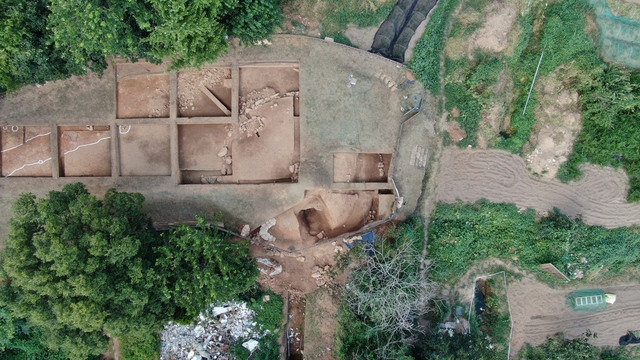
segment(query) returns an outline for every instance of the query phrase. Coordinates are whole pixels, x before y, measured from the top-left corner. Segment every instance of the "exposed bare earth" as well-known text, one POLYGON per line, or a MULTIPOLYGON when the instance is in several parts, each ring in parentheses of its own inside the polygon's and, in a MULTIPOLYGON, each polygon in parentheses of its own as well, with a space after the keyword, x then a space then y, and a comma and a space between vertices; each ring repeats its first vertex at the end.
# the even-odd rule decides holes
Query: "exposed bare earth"
POLYGON ((616 302, 601 312, 593 312, 575 311, 565 303, 567 295, 572 291, 584 288, 585 286, 557 289, 553 289, 548 286, 527 277, 520 281, 511 283, 508 287, 509 300, 512 310, 513 329, 512 346, 512 355, 516 354, 526 342, 534 346, 541 344, 549 337, 561 331, 567 338, 575 338, 589 330, 596 333, 598 337, 590 339, 590 343, 597 346, 617 346, 619 337, 625 334, 627 330, 639 328, 637 320, 640 316, 640 287, 635 284, 601 287, 605 292, 617 295, 616 302))
POLYGON ((584 167, 585 175, 582 180, 569 184, 563 184, 554 180, 540 180, 529 174, 522 159, 508 152, 496 150, 461 150, 449 148, 443 151, 442 163, 447 165, 440 170, 437 200, 450 203, 460 200, 467 202, 473 202, 484 198, 493 202, 501 202, 514 203, 518 206, 533 208, 541 212, 549 211, 556 207, 569 217, 581 216, 587 224, 609 227, 640 225, 640 204, 626 204, 625 199, 628 188, 626 176, 622 171, 592 166, 584 167))

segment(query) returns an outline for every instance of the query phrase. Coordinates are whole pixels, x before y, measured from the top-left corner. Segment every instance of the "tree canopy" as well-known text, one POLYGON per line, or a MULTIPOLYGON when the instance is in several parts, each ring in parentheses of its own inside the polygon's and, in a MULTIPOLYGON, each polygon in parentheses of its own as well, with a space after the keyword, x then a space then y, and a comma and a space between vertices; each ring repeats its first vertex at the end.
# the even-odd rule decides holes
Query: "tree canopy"
POLYGON ((108 338, 144 338, 157 331, 170 319, 191 320, 212 301, 232 299, 255 280, 257 272, 255 265, 250 259, 248 247, 242 242, 229 242, 210 228, 192 229, 185 227, 160 235, 154 230, 150 219, 143 211, 144 196, 136 193, 122 193, 110 188, 100 201, 80 183, 65 185, 62 191, 51 191, 48 196, 40 199, 31 194, 22 194, 14 205, 14 215, 4 251, 1 255, 0 299, 16 319, 26 319, 30 326, 37 328, 49 348, 67 353, 72 358, 83 359, 103 353, 107 349, 108 338))
POLYGON ((0 0, 0 26, 3 30, 0 34, 0 90, 15 90, 25 84, 40 83, 86 73, 87 69, 100 72, 106 69, 108 57, 121 56, 133 60, 144 58, 152 62, 170 59, 172 68, 197 67, 214 60, 228 49, 228 37, 236 37, 246 44, 250 44, 271 34, 281 22, 282 14, 279 4, 280 0, 56 0, 0 0))

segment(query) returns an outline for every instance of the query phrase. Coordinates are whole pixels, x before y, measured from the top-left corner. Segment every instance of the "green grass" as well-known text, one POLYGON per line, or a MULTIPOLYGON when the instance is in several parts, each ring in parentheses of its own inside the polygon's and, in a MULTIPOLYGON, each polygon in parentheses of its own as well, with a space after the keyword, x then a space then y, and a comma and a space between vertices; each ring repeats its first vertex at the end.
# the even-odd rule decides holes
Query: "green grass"
POLYGON ((617 275, 625 270, 640 267, 640 232, 638 228, 625 228, 607 229, 597 226, 588 226, 578 219, 571 219, 557 212, 539 219, 532 209, 520 214, 516 206, 507 204, 497 204, 481 201, 474 204, 439 204, 432 215, 429 227, 428 255, 436 261, 432 274, 435 281, 446 283, 453 283, 464 274, 475 263, 494 257, 511 261, 520 268, 540 274, 539 265, 545 263, 552 263, 562 271, 570 275, 581 269, 588 277, 591 272, 598 271, 598 276, 604 278, 617 275), (579 262, 582 257, 587 259, 587 263, 579 262))
POLYGON ((529 140, 532 128, 535 123, 534 110, 537 105, 535 89, 525 112, 526 99, 542 52, 545 51, 538 76, 547 75, 561 65, 568 65, 575 66, 581 71, 586 71, 602 63, 597 53, 597 47, 591 36, 584 31, 586 24, 586 14, 590 11, 590 7, 586 0, 567 0, 551 3, 547 6, 543 3, 539 3, 528 15, 520 18, 519 23, 525 34, 516 48, 514 56, 508 60, 509 67, 512 72, 517 93, 514 99, 510 130, 495 146, 516 153, 521 153, 523 147, 529 140), (534 18, 543 22, 538 31, 534 33, 534 18))
POLYGON ((579 164, 587 162, 607 166, 622 167, 626 170, 630 181, 629 201, 640 201, 640 128, 637 123, 638 115, 640 108, 640 72, 630 72, 624 69, 609 65, 591 68, 589 81, 585 81, 579 85, 583 110, 583 126, 568 161, 561 166, 558 176, 561 180, 566 181, 576 179, 581 175, 579 164))
POLYGON ((366 1, 356 0, 328 0, 325 4, 325 8, 321 15, 320 21, 323 28, 323 34, 335 34, 340 33, 346 29, 349 24, 353 24, 359 27, 365 27, 376 26, 384 20, 389 14, 395 5, 395 1, 387 1, 382 3, 377 9, 373 10, 366 1))
POLYGON ((414 57, 408 64, 408 66, 429 91, 436 95, 441 93, 440 84, 440 57, 445 45, 445 32, 447 24, 450 20, 453 12, 459 3, 459 0, 441 0, 432 11, 424 33, 414 48, 414 57))
POLYGON ((281 295, 277 294, 270 290, 263 290, 257 286, 241 296, 241 300, 247 302, 248 308, 254 311, 255 315, 253 319, 258 325, 259 329, 269 332, 263 337, 257 340, 259 341, 258 349, 252 354, 246 349, 241 344, 249 339, 239 339, 232 344, 230 350, 231 354, 238 360, 244 360, 248 359, 257 360, 267 360, 279 358, 279 351, 280 347, 278 340, 281 333, 280 330, 284 322, 284 301, 281 295), (268 295, 268 301, 265 300, 268 295))
POLYGON ((507 358, 510 336, 511 324, 507 300, 506 285, 504 277, 499 274, 488 279, 487 281, 492 290, 492 294, 488 294, 485 298, 485 303, 487 307, 486 311, 480 315, 475 314, 480 330, 486 335, 490 336, 493 347, 492 355, 503 359, 507 358))

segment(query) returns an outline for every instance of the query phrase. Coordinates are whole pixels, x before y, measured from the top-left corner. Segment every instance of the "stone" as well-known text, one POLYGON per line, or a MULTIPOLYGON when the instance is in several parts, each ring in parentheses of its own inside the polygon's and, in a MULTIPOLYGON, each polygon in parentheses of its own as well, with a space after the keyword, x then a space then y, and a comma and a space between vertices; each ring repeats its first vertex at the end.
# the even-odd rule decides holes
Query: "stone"
POLYGON ((240 234, 244 237, 248 236, 250 234, 250 230, 251 230, 249 225, 247 224, 245 224, 242 229, 240 234))
POLYGON ((247 341, 243 343, 242 342, 242 346, 251 352, 253 352, 258 346, 258 341, 254 340, 255 339, 251 339, 247 341))
POLYGON ((304 256, 300 256, 295 259, 300 262, 305 262, 305 260, 306 260, 304 256))
POLYGON ((228 153, 228 149, 226 146, 224 147, 218 152, 217 156, 219 157, 223 157, 227 155, 228 153))
POLYGON ((227 307, 214 307, 213 310, 213 316, 216 317, 223 314, 227 313, 229 310, 229 308, 227 307))
POLYGON ((227 165, 231 165, 232 163, 232 157, 230 156, 226 156, 225 158, 225 162, 227 165))
POLYGON ((195 354, 193 350, 191 350, 187 355, 187 359, 191 359, 193 358, 195 354))

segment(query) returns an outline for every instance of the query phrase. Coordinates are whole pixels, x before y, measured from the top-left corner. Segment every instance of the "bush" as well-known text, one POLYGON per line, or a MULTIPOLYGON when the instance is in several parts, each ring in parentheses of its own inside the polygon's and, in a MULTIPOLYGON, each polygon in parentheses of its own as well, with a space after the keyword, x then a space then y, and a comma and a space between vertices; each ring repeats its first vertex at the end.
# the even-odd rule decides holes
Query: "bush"
POLYGON ((440 94, 440 59, 445 43, 445 32, 449 21, 453 12, 458 4, 459 0, 442 0, 438 4, 432 11, 430 18, 424 33, 414 48, 414 58, 408 63, 408 67, 412 70, 425 87, 434 94, 440 94))
POLYGON ((432 273, 434 280, 441 282, 451 282, 463 275, 474 262, 494 257, 508 260, 527 270, 539 273, 539 264, 551 263, 570 276, 580 270, 587 272, 605 267, 600 276, 610 276, 618 274, 628 268, 640 266, 640 230, 636 228, 624 228, 608 229, 598 226, 587 226, 579 219, 571 219, 557 211, 548 216, 538 219, 533 209, 520 213, 515 205, 507 204, 496 204, 485 201, 480 201, 474 204, 439 204, 432 215, 429 227, 429 254, 436 260, 432 273), (583 256, 589 261, 585 264, 580 261, 583 256))

